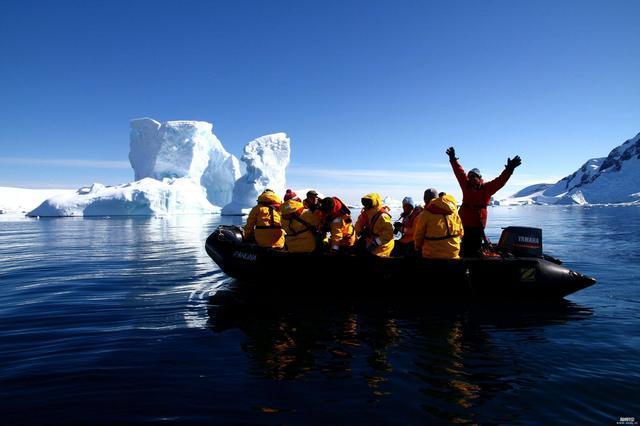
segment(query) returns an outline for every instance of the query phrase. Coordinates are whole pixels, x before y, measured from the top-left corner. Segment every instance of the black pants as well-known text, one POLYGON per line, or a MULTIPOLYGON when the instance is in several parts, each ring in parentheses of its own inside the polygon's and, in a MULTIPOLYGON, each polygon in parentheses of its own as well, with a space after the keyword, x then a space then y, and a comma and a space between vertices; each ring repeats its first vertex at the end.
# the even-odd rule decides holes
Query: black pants
POLYGON ((416 257, 418 256, 414 246, 414 242, 406 243, 402 243, 396 240, 394 243, 394 248, 391 253, 391 257, 416 257))
POLYGON ((479 257, 482 245, 484 233, 484 229, 480 227, 464 227, 464 234, 462 239, 461 250, 463 257, 479 257))

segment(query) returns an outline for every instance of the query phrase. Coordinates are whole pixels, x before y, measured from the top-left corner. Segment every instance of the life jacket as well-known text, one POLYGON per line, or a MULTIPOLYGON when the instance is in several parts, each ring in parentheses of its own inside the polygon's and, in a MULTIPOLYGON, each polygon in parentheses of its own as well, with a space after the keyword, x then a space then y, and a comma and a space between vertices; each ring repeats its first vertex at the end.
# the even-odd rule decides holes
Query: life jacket
POLYGON ((445 195, 445 196, 434 200, 425 207, 425 210, 433 214, 442 216, 442 223, 444 224, 445 232, 443 235, 437 236, 429 236, 425 235, 423 239, 430 241, 439 241, 462 237, 460 230, 450 229, 455 227, 455 223, 449 224, 452 218, 452 215, 455 211, 455 201, 451 196, 445 195))
POLYGON ((306 232, 310 232, 314 235, 317 231, 316 227, 301 218, 297 213, 286 219, 290 221, 295 221, 303 225, 302 229, 296 231, 288 232, 285 237, 292 237, 297 236, 306 232))
POLYGON ((280 209, 287 233, 286 237, 293 237, 316 228, 302 219, 301 215, 304 209, 303 203, 295 199, 289 199, 283 203, 280 209), (303 229, 296 231, 292 230, 291 222, 297 222, 303 225, 303 229))
POLYGON ((417 218, 423 210, 423 208, 419 206, 415 206, 412 210, 408 215, 402 215, 402 225, 400 229, 402 236, 399 241, 403 243, 408 243, 414 240, 414 228, 415 222, 417 218))
POLYGON ((391 218, 390 212, 388 207, 383 206, 369 219, 367 213, 363 211, 361 214, 367 215, 362 229, 360 232, 361 237, 370 237, 374 238, 379 236, 375 231, 375 226, 378 220, 384 215, 385 215, 391 218))
POLYGON ((362 237, 370 239, 379 236, 375 231, 375 226, 378 221, 383 215, 387 215, 390 221, 391 217, 390 212, 388 207, 382 205, 382 201, 378 193, 372 193, 364 196, 363 199, 367 199, 371 200, 371 207, 366 210, 362 210, 356 224, 356 230, 360 237, 362 237), (374 214, 370 216, 370 212, 375 210, 374 214))
POLYGON ((461 220, 456 210, 456 204, 455 199, 451 196, 447 194, 433 200, 424 208, 417 221, 414 238, 415 248, 421 250, 423 258, 444 259, 458 259, 460 250, 461 238, 464 232, 461 220))
POLYGON ((367 199, 371 200, 371 207, 361 212, 356 223, 355 230, 360 237, 361 244, 372 254, 383 257, 389 256, 394 246, 393 231, 393 227, 389 207, 383 206, 379 194, 375 193, 364 195, 363 199, 367 199))
POLYGON ((275 218, 275 214, 277 210, 277 205, 270 204, 259 202, 258 205, 264 207, 268 209, 269 213, 268 219, 266 221, 259 217, 256 223, 255 230, 263 229, 282 229, 281 223, 278 223, 275 218))
POLYGON ((284 231, 281 224, 281 215, 279 209, 281 205, 282 201, 276 194, 271 191, 264 191, 258 198, 256 206, 251 210, 244 228, 244 235, 246 239, 250 240, 254 238, 259 246, 265 247, 280 248, 284 246, 284 231))

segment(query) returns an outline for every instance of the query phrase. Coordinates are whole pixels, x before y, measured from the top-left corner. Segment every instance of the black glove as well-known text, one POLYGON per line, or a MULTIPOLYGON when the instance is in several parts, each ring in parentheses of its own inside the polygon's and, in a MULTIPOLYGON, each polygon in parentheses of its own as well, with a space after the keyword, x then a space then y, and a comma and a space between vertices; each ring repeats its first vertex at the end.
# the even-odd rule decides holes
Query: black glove
POLYGON ((511 170, 512 171, 517 167, 521 165, 521 160, 519 156, 515 156, 513 159, 509 158, 507 160, 506 168, 511 170))
POLYGON ((395 222, 393 226, 394 230, 394 234, 400 233, 402 229, 402 222, 398 222, 400 221, 396 222, 395 222))
POLYGON ((457 157, 455 155, 455 151, 454 147, 449 147, 446 151, 446 153, 449 157, 450 162, 457 160, 457 157))

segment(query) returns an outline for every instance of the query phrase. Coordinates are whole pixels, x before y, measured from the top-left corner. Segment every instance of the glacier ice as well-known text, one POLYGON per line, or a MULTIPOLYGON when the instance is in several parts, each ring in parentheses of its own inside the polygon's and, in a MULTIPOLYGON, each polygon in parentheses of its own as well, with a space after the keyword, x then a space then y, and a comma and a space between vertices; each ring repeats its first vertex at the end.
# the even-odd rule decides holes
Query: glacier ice
POLYGON ((208 202, 204 188, 189 178, 167 178, 160 180, 149 178, 144 178, 138 181, 116 186, 107 186, 97 183, 90 186, 81 188, 75 192, 57 195, 46 200, 39 206, 30 212, 28 216, 133 216, 140 215, 144 216, 178 214, 204 214, 219 213, 221 209, 208 202))
POLYGON ((276 133, 260 137, 248 143, 244 148, 244 153, 241 159, 246 165, 246 173, 236 181, 233 190, 232 201, 222 209, 222 215, 233 215, 246 214, 255 205, 258 195, 267 188, 276 192, 280 197, 284 196, 286 181, 285 171, 290 159, 290 138, 284 133, 276 133))

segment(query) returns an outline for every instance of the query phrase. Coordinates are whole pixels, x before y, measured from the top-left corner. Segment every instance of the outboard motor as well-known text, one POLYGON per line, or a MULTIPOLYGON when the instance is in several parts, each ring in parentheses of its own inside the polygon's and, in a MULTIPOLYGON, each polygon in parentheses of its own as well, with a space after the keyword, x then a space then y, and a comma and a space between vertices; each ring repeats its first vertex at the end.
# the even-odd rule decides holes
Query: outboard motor
POLYGON ((499 249, 507 251, 518 257, 543 257, 542 246, 542 230, 539 228, 524 227, 510 226, 503 229, 498 245, 499 249))
POLYGON ((231 225, 221 225, 211 234, 216 240, 221 242, 240 243, 243 241, 243 232, 239 227, 231 225))

